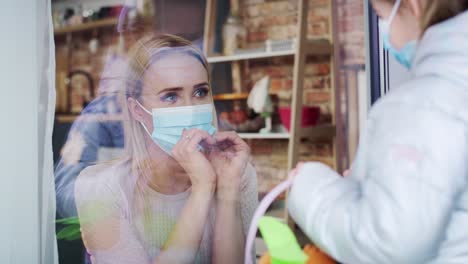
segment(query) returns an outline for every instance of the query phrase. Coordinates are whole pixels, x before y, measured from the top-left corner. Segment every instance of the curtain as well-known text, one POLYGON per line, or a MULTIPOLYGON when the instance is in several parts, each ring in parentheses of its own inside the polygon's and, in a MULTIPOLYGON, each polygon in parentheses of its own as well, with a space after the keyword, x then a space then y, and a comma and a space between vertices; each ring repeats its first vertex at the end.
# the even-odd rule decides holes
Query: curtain
POLYGON ((54 264, 58 263, 57 254, 57 249, 55 235, 55 214, 56 210, 55 201, 55 190, 53 166, 52 139, 56 97, 55 92, 55 51, 51 4, 51 0, 42 0, 43 5, 39 5, 38 12, 38 43, 40 50, 44 52, 38 54, 42 59, 38 64, 40 84, 38 125, 39 167, 38 173, 39 183, 39 189, 40 235, 40 248, 41 264, 54 264))
POLYGON ((3 1, 0 10, 0 31, 2 35, 0 43, 0 78, 1 82, 0 127, 0 263, 17 264, 30 263, 51 264, 58 263, 55 238, 55 201, 51 144, 55 99, 55 66, 53 32, 50 0, 16 0, 14 1, 3 1))

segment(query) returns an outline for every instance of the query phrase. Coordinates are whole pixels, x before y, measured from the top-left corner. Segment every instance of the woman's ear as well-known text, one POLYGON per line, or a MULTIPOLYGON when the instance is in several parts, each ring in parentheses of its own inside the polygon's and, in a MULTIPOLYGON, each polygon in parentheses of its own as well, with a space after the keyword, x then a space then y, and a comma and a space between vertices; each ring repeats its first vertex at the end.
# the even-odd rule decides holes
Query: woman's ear
POLYGON ((420 20, 423 12, 423 8, 425 5, 425 1, 427 0, 406 0, 408 9, 409 9, 412 14, 413 15, 417 18, 416 19, 420 20))
POLYGON ((145 123, 144 122, 145 118, 146 117, 144 116, 149 114, 145 112, 137 101, 133 98, 129 97, 128 99, 127 97, 127 103, 128 107, 131 117, 137 121, 145 123))

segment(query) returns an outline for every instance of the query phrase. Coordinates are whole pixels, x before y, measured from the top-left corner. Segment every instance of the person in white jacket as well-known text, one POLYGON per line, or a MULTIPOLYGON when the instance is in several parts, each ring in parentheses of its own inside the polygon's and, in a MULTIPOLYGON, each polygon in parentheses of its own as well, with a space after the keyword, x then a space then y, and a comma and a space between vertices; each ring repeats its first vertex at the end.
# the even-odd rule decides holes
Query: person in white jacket
POLYGON ((342 177, 330 168, 318 163, 306 163, 298 166, 294 172, 294 181, 290 193, 289 210, 292 217, 314 243, 341 263, 363 264, 398 263, 468 263, 468 0, 373 0, 372 4, 382 21, 380 29, 386 48, 404 65, 410 69, 411 79, 379 100, 370 111, 366 129, 361 135, 359 148, 348 177, 342 177))

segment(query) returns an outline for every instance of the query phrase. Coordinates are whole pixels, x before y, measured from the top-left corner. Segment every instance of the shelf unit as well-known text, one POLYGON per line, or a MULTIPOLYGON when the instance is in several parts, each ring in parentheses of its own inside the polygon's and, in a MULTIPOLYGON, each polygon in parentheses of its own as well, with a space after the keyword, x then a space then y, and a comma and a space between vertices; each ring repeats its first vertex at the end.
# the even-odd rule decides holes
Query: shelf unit
POLYGON ((263 52, 254 52, 250 53, 225 56, 219 55, 221 56, 212 56, 207 58, 207 62, 211 63, 229 62, 254 59, 270 58, 286 56, 291 56, 295 54, 295 50, 287 50, 283 51, 263 52))
MULTIPOLYGON (((110 18, 106 18, 94 21, 87 22, 80 24, 61 27, 54 29, 54 36, 57 38, 65 38, 66 54, 66 62, 59 69, 59 65, 57 63, 57 72, 61 71, 67 74, 67 77, 73 69, 72 61, 73 49, 73 39, 75 34, 80 34, 90 32, 97 37, 97 32, 100 30, 108 30, 116 27, 118 23, 118 18, 112 17, 110 18)), ((68 88, 63 87, 67 85, 62 82, 56 84, 61 93, 58 92, 57 97, 57 103, 59 111, 70 111, 68 103, 64 105, 64 101, 68 96, 68 88)), ((63 122, 67 123, 72 122, 77 118, 72 114, 61 114, 56 117, 59 122, 63 122)))
MULTIPOLYGON (((305 128, 301 128, 301 132, 299 136, 301 139, 305 139, 309 141, 327 140, 331 139, 336 136, 336 126, 332 124, 322 124, 318 125, 305 128)), ((275 133, 239 133, 239 136, 244 139, 291 139, 291 133, 285 132, 280 133, 279 131, 275 133)))
MULTIPOLYGON (((217 94, 213 95, 213 100, 218 101, 222 101, 241 100, 246 100, 248 97, 249 93, 226 93, 222 94, 217 94)), ((274 97, 279 95, 276 93, 270 93, 270 97, 274 97)))
POLYGON ((239 136, 244 139, 288 139, 290 138, 290 134, 288 133, 239 133, 239 136))
MULTIPOLYGON (((248 140, 254 139, 258 140, 277 139, 288 140, 288 171, 295 167, 299 158, 299 145, 302 139, 307 138, 308 141, 329 140, 333 141, 333 159, 331 163, 336 169, 340 170, 338 159, 339 147, 336 138, 341 136, 341 130, 337 125, 339 120, 340 106, 335 103, 337 94, 337 66, 339 50, 337 45, 334 41, 336 37, 336 0, 329 0, 329 35, 322 39, 307 39, 307 19, 309 8, 309 0, 298 0, 297 21, 297 38, 293 49, 281 51, 244 53, 227 56, 212 53, 214 45, 216 21, 217 0, 207 0, 205 15, 204 38, 203 49, 209 63, 231 63, 233 75, 239 78, 241 73, 241 64, 250 60, 269 59, 287 56, 294 56, 293 81, 291 104, 291 130, 287 133, 262 134, 258 133, 240 133, 241 137, 248 140), (307 128, 301 128, 300 120, 302 120, 302 105, 304 77, 306 59, 308 55, 327 55, 330 61, 331 97, 331 106, 333 112, 331 124, 324 124, 307 128)), ((242 85, 238 83, 233 83, 233 95, 225 94, 218 96, 214 96, 214 100, 239 100, 247 97, 246 92, 242 90, 242 85)), ((284 220, 293 227, 293 223, 287 212, 287 193, 286 200, 282 213, 284 220)), ((239 3, 235 0, 231 0, 231 6, 239 8, 239 3)), ((278 215, 278 207, 273 214, 278 215)))
POLYGON ((247 99, 249 94, 247 93, 227 93, 225 94, 219 94, 213 95, 213 100, 218 101, 222 101, 239 100, 243 100, 247 99))
POLYGON ((80 24, 62 27, 55 29, 54 30, 54 35, 59 35, 78 32, 85 31, 93 30, 101 28, 116 26, 118 23, 118 19, 116 18, 105 18, 107 19, 103 19, 95 21, 87 22, 80 24))
POLYGON ((101 122, 108 121, 120 121, 124 120, 124 118, 123 114, 93 114, 89 113, 71 114, 64 114, 58 113, 54 116, 56 120, 62 123, 72 123, 79 119, 82 122, 96 122, 97 120, 101 122))
MULTIPOLYGON (((207 59, 208 63, 234 62, 237 61, 257 59, 265 59, 278 57, 291 56, 295 55, 298 52, 295 50, 281 50, 283 51, 259 52, 245 53, 225 56, 221 55, 213 56, 208 56, 207 59)), ((310 39, 306 41, 305 48, 305 52, 309 55, 329 55, 331 51, 332 47, 331 43, 326 39, 310 39)))
POLYGON ((72 123, 80 116, 77 114, 56 114, 55 117, 56 120, 61 123, 72 123))

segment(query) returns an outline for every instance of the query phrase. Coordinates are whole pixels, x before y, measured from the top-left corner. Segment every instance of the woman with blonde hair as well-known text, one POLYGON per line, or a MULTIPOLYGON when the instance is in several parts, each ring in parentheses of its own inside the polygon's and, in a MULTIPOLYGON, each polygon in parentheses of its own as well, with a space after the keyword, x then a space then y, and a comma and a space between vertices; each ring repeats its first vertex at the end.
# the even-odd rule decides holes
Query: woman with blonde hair
POLYGON ((84 241, 93 263, 242 263, 245 234, 258 201, 256 175, 253 167, 249 164, 250 154, 248 146, 233 132, 216 132, 214 109, 207 63, 201 52, 184 39, 170 35, 150 35, 139 40, 130 51, 125 82, 124 124, 126 157, 121 160, 89 167, 80 174, 75 185, 76 202, 84 241))

